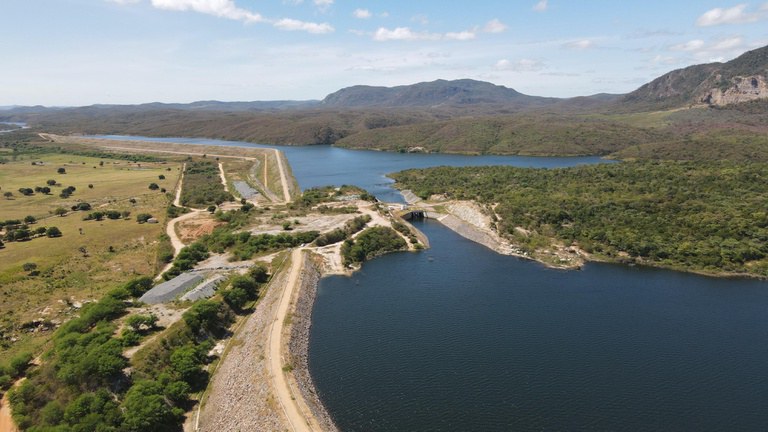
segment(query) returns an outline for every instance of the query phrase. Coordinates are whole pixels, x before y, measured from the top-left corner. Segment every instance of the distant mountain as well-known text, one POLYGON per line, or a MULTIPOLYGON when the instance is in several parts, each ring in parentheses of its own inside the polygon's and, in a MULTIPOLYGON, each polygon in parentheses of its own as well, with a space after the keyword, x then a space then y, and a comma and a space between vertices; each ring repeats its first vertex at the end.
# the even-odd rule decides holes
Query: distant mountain
POLYGON ((768 98, 768 46, 743 53, 734 60, 724 63, 711 63, 692 66, 670 72, 646 84, 622 98, 619 103, 644 109, 663 109, 701 105, 721 106, 768 98))
POLYGON ((560 99, 531 96, 520 93, 513 89, 491 83, 467 79, 449 81, 442 80, 392 87, 365 86, 361 85, 344 88, 327 96, 321 103, 321 106, 339 108, 375 108, 420 107, 424 108, 459 107, 474 105, 495 105, 517 109, 543 107, 560 101, 560 99))

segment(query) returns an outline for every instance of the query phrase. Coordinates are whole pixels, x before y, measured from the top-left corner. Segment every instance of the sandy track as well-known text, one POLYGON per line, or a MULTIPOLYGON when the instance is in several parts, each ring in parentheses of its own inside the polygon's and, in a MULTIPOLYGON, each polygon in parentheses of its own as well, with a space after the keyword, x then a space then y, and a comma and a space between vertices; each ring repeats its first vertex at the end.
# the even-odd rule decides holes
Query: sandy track
POLYGON ((7 392, 6 392, 0 402, 0 431, 5 432, 18 432, 18 429, 13 421, 11 414, 10 403, 7 392))
POLYGON ((291 201, 288 179, 287 178, 286 171, 283 164, 283 160, 280 153, 278 149, 272 149, 274 150, 280 176, 283 192, 284 200, 285 204, 291 201))
POLYGON ((181 172, 179 180, 176 188, 174 202, 173 201, 174 206, 179 207, 181 207, 181 203, 180 201, 183 182, 185 169, 186 169, 186 163, 184 163, 181 168, 181 172))
POLYGON ((223 166, 223 163, 219 162, 218 165, 221 181, 225 191, 229 193, 229 188, 227 183, 223 166))
POLYGON ((287 356, 284 347, 285 319, 291 309, 292 300, 298 289, 303 266, 302 249, 295 249, 292 253, 288 279, 283 290, 274 320, 271 326, 267 348, 268 367, 273 381, 275 392, 293 431, 297 432, 322 430, 314 416, 304 414, 309 411, 301 395, 294 392, 290 385, 283 368, 287 356))

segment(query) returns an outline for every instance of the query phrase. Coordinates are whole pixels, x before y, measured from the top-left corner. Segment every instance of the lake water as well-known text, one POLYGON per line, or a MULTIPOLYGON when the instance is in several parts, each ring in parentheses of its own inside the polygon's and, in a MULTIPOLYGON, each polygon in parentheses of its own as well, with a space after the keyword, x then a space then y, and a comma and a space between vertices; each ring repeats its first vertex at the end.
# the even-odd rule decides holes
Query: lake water
POLYGON ((309 356, 311 373, 322 399, 342 431, 517 431, 764 430, 768 424, 768 285, 760 281, 716 279, 670 271, 591 263, 579 271, 555 271, 537 264, 494 253, 459 236, 434 221, 416 224, 429 236, 432 248, 425 252, 392 254, 367 263, 353 277, 331 277, 321 280, 312 319, 309 356))
POLYGON ((583 164, 610 163, 597 157, 550 158, 546 157, 488 156, 472 156, 437 154, 407 154, 359 150, 351 150, 328 146, 266 146, 241 142, 193 138, 158 138, 134 136, 106 135, 98 135, 89 137, 122 140, 132 140, 161 142, 172 142, 201 145, 271 148, 277 148, 284 152, 291 166, 293 173, 302 189, 321 186, 351 184, 362 187, 382 200, 388 202, 404 202, 402 196, 390 186, 394 182, 385 175, 410 168, 424 168, 444 165, 451 166, 510 165, 514 166, 542 168, 565 167, 583 164))
MULTIPOLYGON (((580 271, 567 272, 548 269, 538 264, 496 254, 453 233, 434 221, 417 223, 429 237, 432 249, 418 253, 400 253, 374 259, 353 276, 322 279, 313 313, 309 355, 310 370, 322 399, 343 431, 409 431, 612 430, 764 430, 768 424, 768 283, 761 281, 717 279, 670 271, 605 264, 589 264, 580 271)), ((408 168, 447 165, 460 166, 498 164, 539 167, 552 167, 603 162, 597 158, 534 158, 396 154, 313 146, 309 147, 279 147, 285 153, 302 188, 332 184, 357 184, 387 201, 402 201, 384 174, 408 168)), ((202 139, 127 137, 110 138, 181 142, 193 144, 249 146, 253 144, 202 139)))

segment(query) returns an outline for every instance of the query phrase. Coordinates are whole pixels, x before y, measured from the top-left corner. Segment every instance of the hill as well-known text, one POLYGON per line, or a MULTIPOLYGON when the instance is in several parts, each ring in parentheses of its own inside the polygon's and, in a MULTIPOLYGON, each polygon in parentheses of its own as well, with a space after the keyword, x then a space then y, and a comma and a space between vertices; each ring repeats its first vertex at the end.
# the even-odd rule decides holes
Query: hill
POLYGON ((768 46, 744 53, 735 59, 725 63, 712 63, 692 66, 670 72, 646 84, 622 98, 618 104, 642 110, 678 108, 700 105, 721 106, 768 98, 768 46))
POLYGON ((35 128, 54 133, 118 134, 201 137, 244 141, 264 144, 307 145, 317 144, 392 151, 414 151, 483 154, 572 155, 608 155, 619 158, 658 159, 691 159, 768 160, 768 46, 748 52, 729 62, 697 65, 670 72, 625 95, 603 94, 565 99, 528 96, 508 87, 467 79, 450 81, 440 80, 393 87, 353 86, 331 93, 321 101, 288 101, 244 102, 199 101, 188 104, 97 105, 73 108, 17 107, 0 112, 0 121, 23 121, 35 128))
POLYGON ((551 105, 561 99, 530 96, 520 93, 513 89, 491 83, 467 79, 452 81, 442 80, 392 87, 355 86, 342 89, 329 95, 320 104, 324 106, 337 108, 406 107, 456 107, 474 105, 496 105, 503 106, 508 109, 526 109, 551 105))

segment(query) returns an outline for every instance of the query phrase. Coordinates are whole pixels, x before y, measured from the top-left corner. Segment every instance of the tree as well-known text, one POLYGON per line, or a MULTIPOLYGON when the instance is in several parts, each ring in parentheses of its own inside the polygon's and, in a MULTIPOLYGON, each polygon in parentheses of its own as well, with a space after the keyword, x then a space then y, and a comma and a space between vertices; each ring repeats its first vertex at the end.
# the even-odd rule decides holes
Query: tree
POLYGON ((36 269, 37 268, 37 264, 36 263, 28 262, 23 264, 22 269, 26 272, 30 272, 36 269))
POLYGON ((164 180, 165 178, 165 176, 161 174, 161 175, 158 176, 159 180, 164 180))
POLYGON ((145 276, 143 276, 127 282, 124 286, 134 297, 139 297, 142 295, 152 287, 153 283, 152 278, 145 276))
POLYGON ((148 220, 152 218, 152 215, 147 213, 141 213, 136 216, 137 223, 144 223, 148 221, 148 220))
POLYGON ((51 187, 45 186, 41 188, 41 191, 42 193, 47 195, 50 194, 51 190, 50 188, 51 187))
POLYGON ((159 186, 155 183, 154 182, 149 184, 149 189, 151 190, 155 190, 159 189, 159 186))
POLYGON ((132 432, 158 432, 177 429, 183 415, 183 410, 169 405, 165 399, 162 385, 153 381, 145 380, 136 382, 128 391, 122 404, 124 419, 123 426, 124 430, 132 432))
POLYGON ((2 241, 1 239, 0 242, 0 249, 4 248, 5 246, 3 242, 2 241))
POLYGON ((61 237, 62 235, 61 231, 56 226, 52 226, 46 229, 46 235, 50 238, 52 238, 61 237))
POLYGON ((92 189, 94 187, 93 184, 88 184, 88 188, 92 189))
POLYGON ((57 181, 52 179, 50 179, 45 183, 49 186, 55 186, 57 183, 57 181))
POLYGON ((267 269, 264 265, 258 264, 250 268, 248 272, 249 276, 258 283, 266 283, 269 279, 269 274, 267 269))
POLYGON ((156 315, 152 314, 144 315, 140 315, 138 314, 129 316, 126 320, 126 325, 133 329, 135 331, 147 330, 155 328, 158 318, 156 315))
POLYGON ((4 192, 4 197, 7 199, 11 199, 13 197, 13 193, 9 191, 5 191, 7 192, 4 192))
POLYGON ((54 210, 54 214, 58 216, 63 217, 65 214, 66 216, 67 211, 66 209, 62 207, 59 207, 54 210))
POLYGON ((66 172, 65 168, 61 167, 57 169, 57 173, 60 174, 66 174, 66 172))
POLYGON ((33 224, 36 222, 36 218, 34 217, 35 216, 29 215, 24 218, 24 222, 27 224, 33 224))

